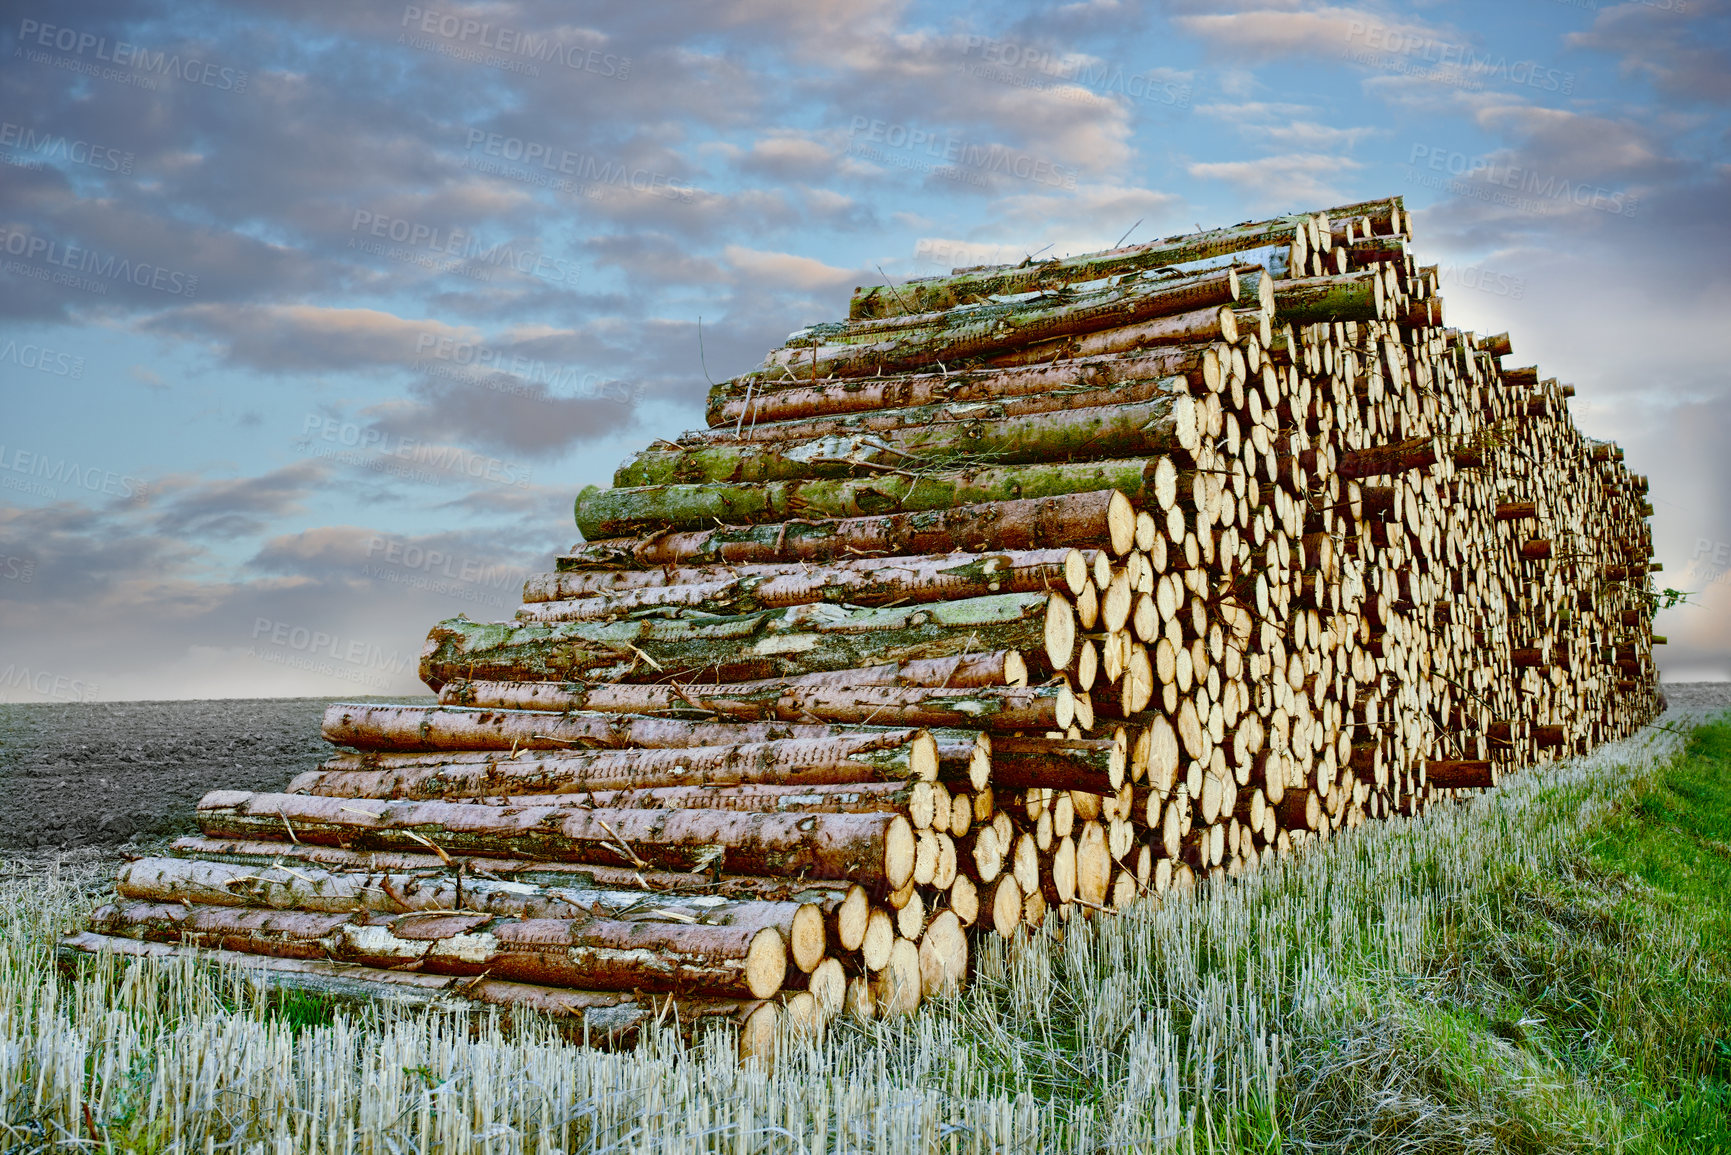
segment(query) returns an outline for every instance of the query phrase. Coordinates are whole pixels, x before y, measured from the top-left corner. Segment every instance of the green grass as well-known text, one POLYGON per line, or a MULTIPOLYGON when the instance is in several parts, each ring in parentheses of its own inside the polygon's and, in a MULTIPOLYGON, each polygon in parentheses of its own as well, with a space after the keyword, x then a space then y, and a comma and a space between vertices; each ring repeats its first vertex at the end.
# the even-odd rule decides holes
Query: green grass
MULTIPOLYGON (((1407 1102, 1371 1130, 1377 1144, 1400 1145, 1400 1133, 1456 1131, 1464 1149, 1474 1124, 1492 1149, 1514 1151, 1619 1149, 1635 1152, 1731 1152, 1731 721, 1719 720, 1693 731, 1682 755, 1630 790, 1549 862, 1507 871, 1469 908, 1441 916, 1438 947, 1410 977, 1393 985, 1383 1058, 1389 1102, 1407 1102)), ((1327 1122, 1307 1128, 1311 1138, 1329 1138, 1327 1122)))
POLYGON ((625 1055, 588 1052, 529 1019, 507 1033, 485 1014, 365 1009, 252 987, 244 975, 177 962, 129 967, 105 959, 63 976, 52 965, 52 943, 98 900, 103 879, 88 871, 0 881, 0 1150, 464 1151, 989 1152, 1731 1152, 1731 718, 1679 735, 1658 729, 1585 760, 1536 768, 1491 794, 1337 837, 1226 886, 1060 927, 1011 946, 988 939, 967 992, 908 1019, 834 1026, 822 1041, 788 1037, 774 1066, 739 1065, 724 1038, 686 1048, 664 1035, 625 1055))

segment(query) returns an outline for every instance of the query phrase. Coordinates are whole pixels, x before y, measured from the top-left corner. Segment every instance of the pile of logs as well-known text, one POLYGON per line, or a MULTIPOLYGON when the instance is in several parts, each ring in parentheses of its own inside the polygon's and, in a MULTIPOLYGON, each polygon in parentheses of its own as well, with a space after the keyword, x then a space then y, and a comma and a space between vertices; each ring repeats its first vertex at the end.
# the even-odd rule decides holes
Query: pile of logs
POLYGON ((755 370, 711 390, 707 429, 649 446, 575 501, 583 541, 527 585, 515 621, 435 625, 420 664, 438 706, 336 705, 323 732, 342 751, 272 795, 217 790, 199 805, 200 836, 123 869, 118 896, 68 948, 156 953, 203 947, 305 985, 472 999, 579 1016, 590 1038, 626 1039, 646 1023, 739 1022, 743 1050, 766 1047, 778 1022, 901 1013, 966 982, 971 936, 1095 915, 1262 862, 1370 819, 1409 814, 1632 731, 1657 713, 1646 481, 1570 423, 1568 385, 1504 364, 1511 342, 1443 327, 1436 269, 1417 265, 1399 198, 1236 226, 1101 253, 856 290, 847 320, 800 329, 755 370))

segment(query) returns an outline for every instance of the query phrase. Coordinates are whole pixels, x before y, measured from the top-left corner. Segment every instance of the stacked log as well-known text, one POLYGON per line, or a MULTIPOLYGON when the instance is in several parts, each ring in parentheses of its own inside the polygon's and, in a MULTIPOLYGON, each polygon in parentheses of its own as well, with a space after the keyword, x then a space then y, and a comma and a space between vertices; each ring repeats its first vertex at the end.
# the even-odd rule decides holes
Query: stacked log
POLYGON ((214 791, 197 812, 203 834, 123 871, 118 896, 72 948, 214 949, 294 974, 401 986, 405 970, 443 991, 581 1016, 617 1040, 652 1022, 740 1021, 743 1049, 762 1048, 779 1022, 904 1012, 965 982, 971 937, 1111 911, 1206 878, 1226 878, 1366 820, 1413 814, 1628 733, 1658 713, 1645 481, 1568 420, 1569 388, 1531 368, 1504 367, 1512 342, 1443 327, 1436 270, 1417 265, 1399 198, 1213 230, 1097 254, 856 290, 847 320, 799 330, 757 369, 711 389, 707 428, 649 446, 575 501, 582 541, 528 583, 512 622, 441 621, 430 632, 419 669, 438 706, 332 706, 324 734, 340 751, 275 794, 214 791))

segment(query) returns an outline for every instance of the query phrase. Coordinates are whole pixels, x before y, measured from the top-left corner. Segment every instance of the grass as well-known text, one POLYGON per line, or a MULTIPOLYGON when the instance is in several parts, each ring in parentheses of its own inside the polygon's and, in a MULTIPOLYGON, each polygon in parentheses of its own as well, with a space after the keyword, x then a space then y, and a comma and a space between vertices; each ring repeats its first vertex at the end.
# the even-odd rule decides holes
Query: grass
POLYGON ((52 941, 97 902, 105 879, 86 868, 0 884, 0 1152, 68 1149, 278 1151, 1122 1152, 1501 1151, 1731 1152, 1731 718, 1680 734, 1658 728, 1587 758, 1521 774, 1495 793, 1412 820, 1372 824, 1226 887, 1060 928, 1009 948, 989 941, 968 992, 906 1020, 834 1027, 823 1041, 788 1039, 771 1068, 738 1065, 725 1038, 686 1047, 663 1035, 624 1055, 590 1052, 531 1022, 507 1034, 487 1015, 355 1009, 253 988, 244 976, 187 964, 95 965, 68 979, 52 968, 52 941))

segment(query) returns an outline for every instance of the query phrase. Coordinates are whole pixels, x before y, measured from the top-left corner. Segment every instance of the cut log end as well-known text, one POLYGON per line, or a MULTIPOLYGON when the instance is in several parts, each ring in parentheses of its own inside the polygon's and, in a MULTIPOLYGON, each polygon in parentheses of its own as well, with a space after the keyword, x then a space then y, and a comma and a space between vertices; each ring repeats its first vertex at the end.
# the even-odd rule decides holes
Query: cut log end
POLYGON ((844 950, 850 952, 858 951, 865 937, 867 925, 871 912, 868 894, 863 886, 856 884, 850 888, 836 912, 836 928, 837 940, 844 950))
POLYGON ((913 827, 906 818, 896 815, 886 828, 884 835, 884 873, 886 881, 892 890, 898 890, 909 883, 912 877, 917 849, 917 840, 913 827))
POLYGON ((946 997, 959 994, 966 976, 968 960, 968 942, 960 920, 953 911, 945 910, 934 917, 921 939, 919 950, 922 990, 925 997, 937 996, 946 997))
POLYGON ((1074 608, 1068 599, 1056 592, 1048 596, 1044 629, 1045 653, 1051 669, 1060 671, 1069 666, 1074 653, 1076 637, 1076 621, 1074 608))
POLYGON ((827 937, 823 912, 817 904, 807 903, 800 906, 792 920, 788 945, 788 953, 801 972, 811 974, 824 959, 827 946, 827 937))
POLYGON ((788 949, 780 931, 773 927, 766 927, 754 935, 747 950, 744 966, 744 975, 747 987, 755 999, 769 999, 781 990, 787 975, 788 949))
POLYGON ((1023 912, 1022 893, 1013 876, 1006 874, 998 880, 993 891, 992 924, 997 933, 1004 938, 1009 938, 1020 924, 1023 912))
POLYGON ((764 1002, 749 1013, 741 1024, 738 1048, 740 1058, 768 1062, 774 1056, 778 1020, 781 1014, 774 1003, 764 1002))

